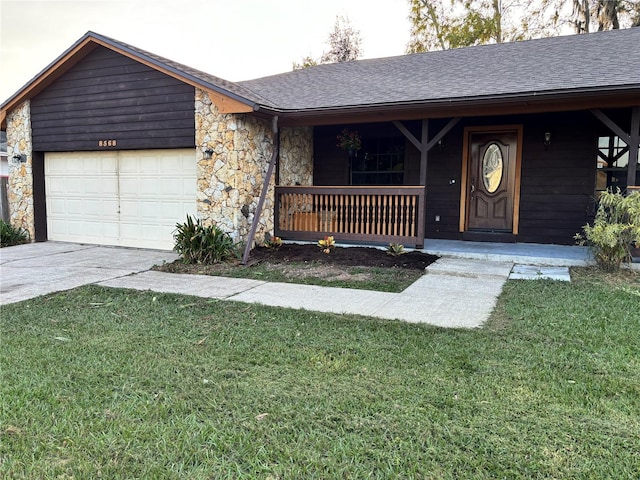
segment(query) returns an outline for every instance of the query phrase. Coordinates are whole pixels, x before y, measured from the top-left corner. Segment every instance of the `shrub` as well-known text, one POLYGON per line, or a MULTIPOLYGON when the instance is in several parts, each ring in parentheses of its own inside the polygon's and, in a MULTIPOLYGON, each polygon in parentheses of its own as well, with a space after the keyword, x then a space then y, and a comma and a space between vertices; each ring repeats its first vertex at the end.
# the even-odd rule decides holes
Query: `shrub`
POLYGON ((323 239, 318 241, 318 246, 324 254, 329 254, 331 251, 335 246, 335 241, 333 236, 328 236, 323 239))
POLYGON ((194 263, 211 264, 220 262, 234 256, 235 250, 233 241, 229 234, 225 232, 215 225, 204 226, 199 218, 195 222, 191 216, 187 215, 187 221, 182 224, 177 224, 174 233, 174 251, 181 255, 182 259, 185 263, 194 263))
POLYGON ((273 237, 269 236, 265 238, 264 245, 267 248, 275 250, 279 249, 283 244, 283 242, 281 238, 276 236, 273 237))
POLYGON ((15 227, 8 223, 0 219, 0 247, 7 247, 27 243, 30 241, 30 236, 28 232, 24 229, 19 227, 15 227))
POLYGON ((632 244, 640 245, 640 192, 635 192, 625 197, 618 190, 617 192, 607 191, 602 193, 599 202, 593 225, 586 224, 583 228, 583 234, 578 234, 574 237, 581 244, 585 244, 591 247, 596 262, 600 269, 611 272, 618 270, 623 262, 630 261, 632 244))
POLYGON ((393 256, 399 256, 405 253, 407 253, 406 252, 403 245, 398 243, 390 243, 386 251, 387 254, 393 256))

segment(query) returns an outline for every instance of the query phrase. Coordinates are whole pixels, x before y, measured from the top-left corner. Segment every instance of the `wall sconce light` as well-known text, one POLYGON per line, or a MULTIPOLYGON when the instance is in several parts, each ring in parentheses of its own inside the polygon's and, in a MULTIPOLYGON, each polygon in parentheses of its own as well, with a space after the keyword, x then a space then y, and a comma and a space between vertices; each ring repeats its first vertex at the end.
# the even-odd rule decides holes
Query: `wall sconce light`
POLYGON ((25 163, 26 161, 26 155, 23 156, 23 155, 19 153, 15 153, 12 157, 15 163, 25 163))
POLYGON ((440 138, 437 143, 439 150, 443 150, 444 148, 444 137, 440 138))
POLYGON ((206 159, 211 159, 214 152, 214 150, 210 148, 208 148, 203 151, 205 160, 206 159))
POLYGON ((544 144, 545 150, 548 150, 548 148, 551 143, 551 132, 548 131, 544 133, 544 144))

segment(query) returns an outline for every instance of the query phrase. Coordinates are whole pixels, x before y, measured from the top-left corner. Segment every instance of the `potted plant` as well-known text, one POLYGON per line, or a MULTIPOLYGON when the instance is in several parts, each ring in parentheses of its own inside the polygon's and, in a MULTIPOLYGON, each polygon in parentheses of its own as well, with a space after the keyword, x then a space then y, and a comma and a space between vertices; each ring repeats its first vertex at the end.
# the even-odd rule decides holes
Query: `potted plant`
POLYGON ((350 130, 346 128, 336 137, 338 141, 337 146, 344 150, 348 152, 350 157, 355 156, 357 152, 361 149, 361 138, 358 132, 350 130))

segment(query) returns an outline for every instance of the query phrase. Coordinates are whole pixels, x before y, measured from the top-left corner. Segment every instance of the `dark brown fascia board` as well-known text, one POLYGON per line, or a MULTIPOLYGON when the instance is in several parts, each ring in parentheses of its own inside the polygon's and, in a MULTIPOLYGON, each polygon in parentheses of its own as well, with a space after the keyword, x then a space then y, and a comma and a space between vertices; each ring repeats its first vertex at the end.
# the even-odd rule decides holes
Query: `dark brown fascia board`
POLYGON ((255 102, 228 91, 218 86, 202 80, 192 75, 165 64, 157 60, 93 32, 88 32, 79 40, 8 99, 0 107, 0 125, 2 129, 6 129, 6 116, 8 112, 27 99, 33 98, 80 61, 94 49, 98 46, 102 46, 133 59, 163 73, 193 86, 229 99, 231 104, 237 106, 238 113, 245 113, 257 110, 258 106, 255 102))
POLYGON ((495 115, 522 114, 582 110, 594 108, 618 108, 636 106, 640 105, 640 84, 620 88, 542 93, 451 99, 410 103, 404 103, 302 110, 296 111, 280 111, 272 110, 273 114, 280 114, 280 126, 305 126, 347 123, 366 123, 399 120, 413 120, 429 118, 448 118, 456 116, 471 117, 495 115))

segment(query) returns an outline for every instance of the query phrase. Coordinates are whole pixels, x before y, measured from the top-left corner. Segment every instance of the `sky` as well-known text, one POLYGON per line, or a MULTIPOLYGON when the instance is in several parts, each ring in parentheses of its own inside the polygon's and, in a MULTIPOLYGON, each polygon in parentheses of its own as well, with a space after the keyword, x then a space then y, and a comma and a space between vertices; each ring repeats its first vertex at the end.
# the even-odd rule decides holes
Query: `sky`
POLYGON ((362 39, 363 59, 402 55, 409 40, 408 0, 0 0, 0 103, 7 99, 45 68, 88 31, 92 31, 231 81, 245 80, 290 71, 294 62, 300 62, 304 56, 319 57, 328 47, 326 42, 338 16, 347 17, 362 39))

